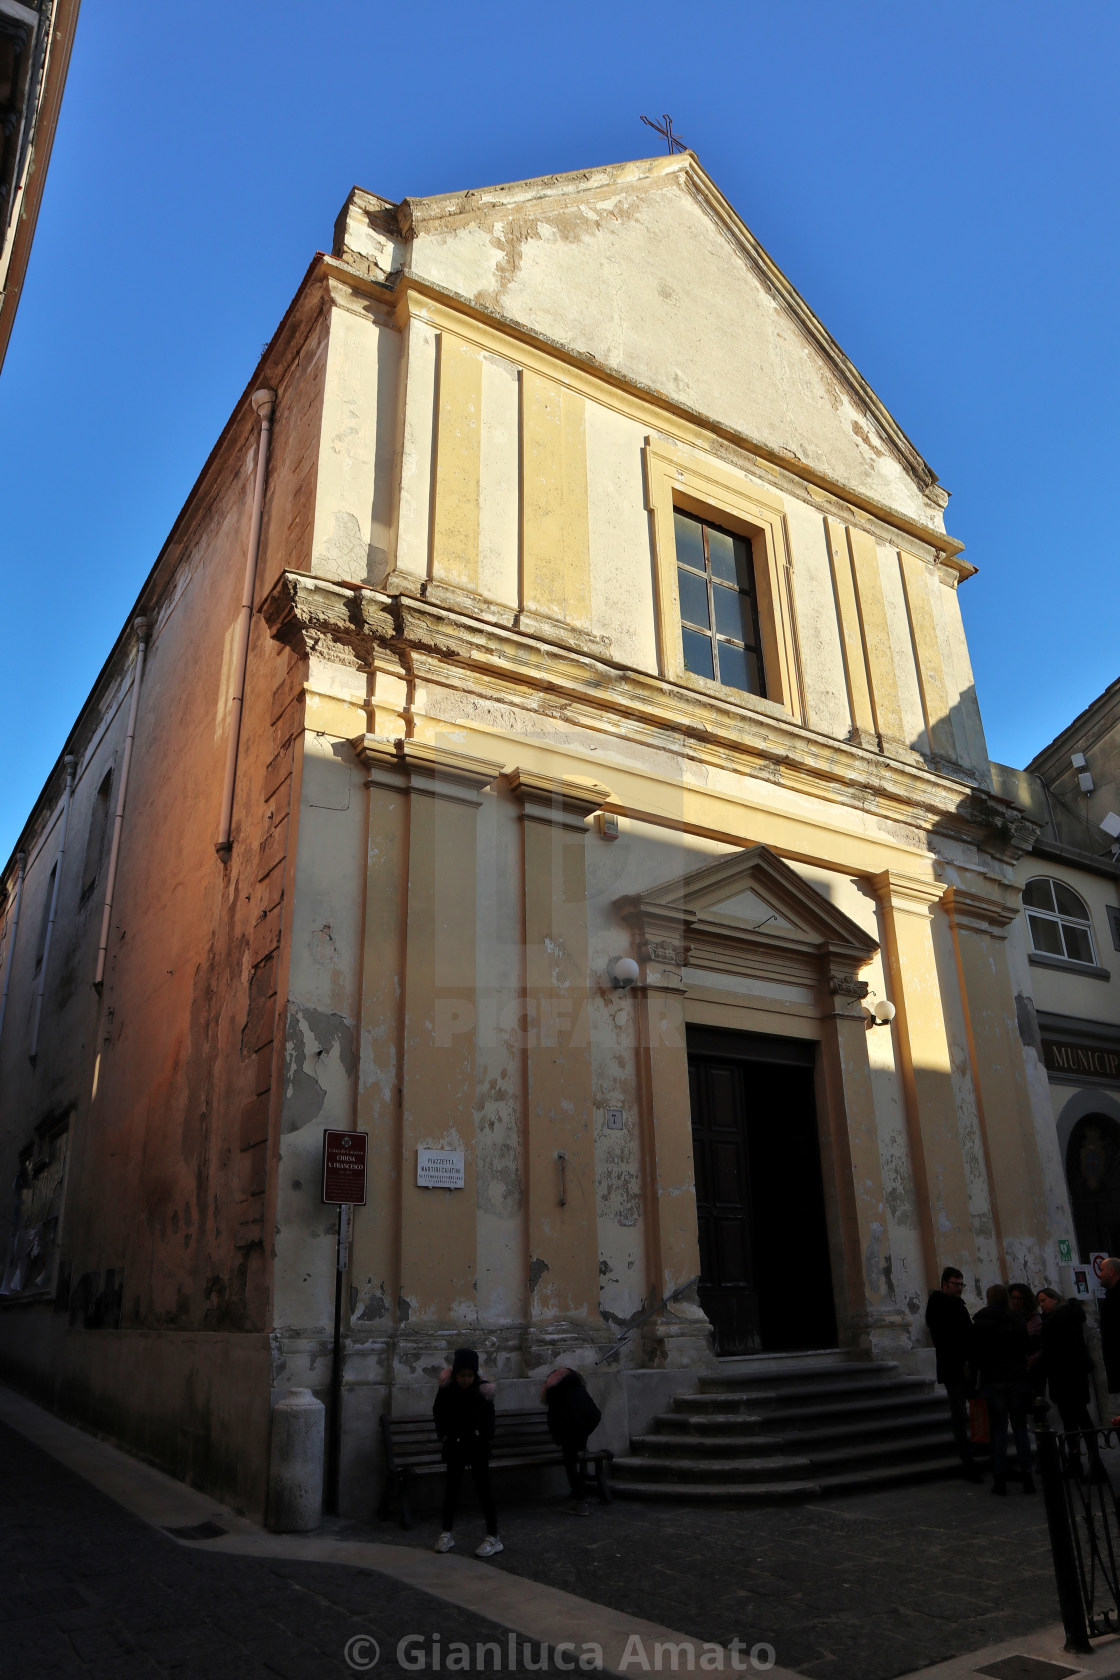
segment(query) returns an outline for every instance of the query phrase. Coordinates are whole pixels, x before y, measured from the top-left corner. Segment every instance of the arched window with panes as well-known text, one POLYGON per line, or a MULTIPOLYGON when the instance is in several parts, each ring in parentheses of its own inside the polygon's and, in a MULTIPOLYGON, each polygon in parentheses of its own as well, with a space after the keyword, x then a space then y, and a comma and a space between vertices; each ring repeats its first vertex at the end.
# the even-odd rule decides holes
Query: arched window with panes
POLYGON ((1087 964, 1097 962, 1089 910, 1077 893, 1061 880, 1039 877, 1029 881, 1022 892, 1033 951, 1041 955, 1087 964))

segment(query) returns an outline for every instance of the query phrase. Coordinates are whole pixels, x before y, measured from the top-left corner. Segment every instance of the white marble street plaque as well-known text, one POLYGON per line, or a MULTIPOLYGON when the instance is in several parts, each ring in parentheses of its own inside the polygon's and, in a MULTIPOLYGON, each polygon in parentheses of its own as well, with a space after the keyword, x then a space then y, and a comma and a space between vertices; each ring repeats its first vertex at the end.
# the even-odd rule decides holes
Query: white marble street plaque
POLYGON ((465 1184, 464 1163, 464 1152, 460 1150, 442 1150, 420 1147, 418 1151, 417 1182, 419 1187, 463 1188, 465 1184))

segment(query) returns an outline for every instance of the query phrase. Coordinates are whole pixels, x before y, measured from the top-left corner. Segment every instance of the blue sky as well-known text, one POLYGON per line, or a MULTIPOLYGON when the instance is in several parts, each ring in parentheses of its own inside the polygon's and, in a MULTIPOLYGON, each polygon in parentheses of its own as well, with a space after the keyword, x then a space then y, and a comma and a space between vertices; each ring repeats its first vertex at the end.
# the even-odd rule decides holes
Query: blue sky
POLYGON ((649 155, 659 147, 638 114, 672 112, 677 129, 953 492, 946 521, 981 571, 961 592, 991 756, 1022 764, 1119 672, 1114 521, 1118 419, 1118 6, 1095 1, 926 5, 829 0, 604 3, 377 6, 366 0, 332 0, 331 6, 85 0, 30 271, 0 385, 0 458, 6 469, 0 544, 9 722, 0 739, 0 859, 9 849, 177 511, 315 249, 328 247, 336 212, 353 182, 395 199, 649 155))

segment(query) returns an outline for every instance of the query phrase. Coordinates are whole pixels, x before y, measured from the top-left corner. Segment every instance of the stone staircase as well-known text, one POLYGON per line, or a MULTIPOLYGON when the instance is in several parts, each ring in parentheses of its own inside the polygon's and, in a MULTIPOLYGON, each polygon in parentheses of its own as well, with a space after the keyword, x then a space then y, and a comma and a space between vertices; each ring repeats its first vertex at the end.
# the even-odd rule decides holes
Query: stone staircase
POLYGON ((655 1417, 646 1433, 631 1437, 631 1455, 614 1459, 612 1484, 619 1497, 707 1504, 770 1504, 873 1489, 959 1473, 947 1403, 930 1378, 902 1375, 895 1363, 850 1360, 844 1353, 826 1351, 819 1354, 719 1360, 719 1375, 701 1377, 697 1392, 675 1396, 671 1411, 655 1417))

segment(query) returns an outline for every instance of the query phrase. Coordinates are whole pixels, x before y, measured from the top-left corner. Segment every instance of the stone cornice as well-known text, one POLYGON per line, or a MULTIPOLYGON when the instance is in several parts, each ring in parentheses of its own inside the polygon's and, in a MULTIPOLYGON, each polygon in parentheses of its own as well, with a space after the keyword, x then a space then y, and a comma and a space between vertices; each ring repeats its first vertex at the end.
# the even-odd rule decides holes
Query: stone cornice
POLYGON ((615 900, 616 909, 637 934, 639 956, 644 963, 822 988, 843 1012, 867 995, 867 985, 859 979, 859 970, 870 962, 878 948, 876 941, 765 846, 755 846, 684 874, 679 880, 615 900), (774 914, 753 923, 723 909, 722 904, 748 889, 765 905, 773 906, 774 914))
POLYGON ((368 734, 354 737, 351 743, 358 759, 371 773, 371 785, 407 786, 414 792, 476 804, 481 791, 495 782, 503 771, 500 763, 456 752, 422 741, 398 739, 393 741, 368 734))
POLYGON ((595 784, 567 778, 553 778, 515 767, 507 773, 508 784, 514 797, 521 803, 525 819, 585 831, 585 819, 611 800, 610 791, 595 784))
POLYGON ((944 883, 932 879, 908 875, 894 870, 885 870, 870 878, 880 904, 890 904, 894 910, 927 917, 931 916, 933 907, 943 898, 947 890, 944 883))
MULTIPOLYGON (((935 559, 949 568, 958 582, 975 574, 977 568, 962 557, 963 542, 867 496, 783 450, 775 449, 683 403, 669 395, 615 371, 589 354, 581 354, 406 267, 394 273, 388 281, 374 279, 340 259, 323 255, 317 259, 327 277, 343 279, 360 293, 384 303, 387 298, 395 303, 399 324, 412 313, 429 313, 427 305, 444 306, 460 317, 489 328, 500 338, 540 351, 554 362, 583 371, 602 386, 631 398, 643 411, 643 423, 657 427, 670 417, 680 423, 682 440, 706 447, 714 437, 834 498, 846 509, 861 511, 893 533, 901 533, 929 549, 935 559)), ((927 466, 928 484, 937 482, 927 466)))
POLYGON ((1005 929, 1014 921, 1019 912, 1019 904, 952 886, 945 891, 942 901, 953 927, 1002 939, 1006 937, 1005 929))
POLYGON ((698 694, 653 675, 539 641, 509 627, 455 613, 429 600, 340 584, 301 573, 284 573, 260 608, 273 634, 298 651, 370 666, 379 647, 406 653, 417 679, 504 702, 560 704, 571 723, 600 732, 614 725, 634 741, 670 748, 702 764, 753 777, 913 828, 916 851, 929 831, 976 846, 1011 864, 1022 854, 1008 812, 1019 815, 1018 808, 983 790, 818 733, 794 722, 780 707, 746 694, 737 702, 698 694))

